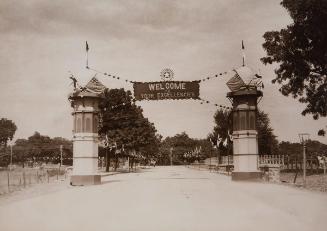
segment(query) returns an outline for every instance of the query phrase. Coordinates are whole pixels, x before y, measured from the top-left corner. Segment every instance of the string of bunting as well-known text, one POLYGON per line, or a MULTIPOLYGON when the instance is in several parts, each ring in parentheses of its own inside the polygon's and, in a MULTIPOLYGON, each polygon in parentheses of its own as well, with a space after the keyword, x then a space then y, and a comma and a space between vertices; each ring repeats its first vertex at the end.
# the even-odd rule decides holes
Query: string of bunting
MULTIPOLYGON (((113 79, 125 81, 126 83, 130 83, 132 84, 136 82, 137 81, 132 81, 122 77, 107 72, 103 72, 96 69, 92 68, 88 66, 86 68, 95 72, 99 74, 101 74, 107 77, 109 77, 113 79)), ((203 82, 208 81, 212 79, 214 79, 225 76, 227 73, 228 75, 228 71, 224 71, 226 72, 221 72, 216 74, 213 76, 209 76, 205 78, 196 81, 198 81, 203 82)))
POLYGON ((107 77, 109 77, 113 79, 125 81, 127 83, 131 83, 133 84, 134 82, 116 75, 114 75, 110 73, 106 72, 102 72, 93 68, 92 68, 88 66, 86 68, 95 72, 99 74, 101 74, 107 77))
MULTIPOLYGON (((62 158, 59 156, 44 156, 42 157, 36 156, 32 157, 30 157, 25 160, 29 161, 33 161, 34 159, 34 161, 41 160, 59 160, 62 158)), ((71 160, 74 158, 70 157, 62 157, 63 160, 71 160)))
MULTIPOLYGON (((113 79, 122 80, 129 83, 135 83, 135 81, 131 81, 127 79, 125 79, 116 75, 113 75, 106 72, 102 72, 88 66, 87 65, 87 69, 91 70, 99 74, 110 77, 113 79)), ((210 104, 218 108, 229 110, 233 109, 232 108, 224 105, 213 103, 207 100, 201 99, 200 100, 200 104, 210 104)), ((211 79, 217 78, 227 74, 229 72, 222 72, 213 76, 202 79, 199 81, 207 81, 211 79)), ((128 103, 122 103, 110 107, 113 109, 123 106, 124 106, 128 103)), ((132 101, 134 103, 137 101, 133 96, 132 101)))
MULTIPOLYGON (((110 107, 112 109, 113 109, 123 106, 128 105, 128 103, 119 103, 121 104, 117 104, 110 107)), ((134 97, 133 97, 131 101, 133 105, 134 103, 135 105, 136 99, 134 97)))
MULTIPOLYGON (((232 107, 230 107, 223 105, 215 103, 213 103, 207 100, 201 98, 197 100, 201 101, 200 102, 200 104, 209 104, 214 106, 218 108, 229 110, 232 110, 232 107)), ((124 103, 120 104, 110 107, 113 109, 121 106, 127 105, 124 103)), ((135 103, 137 100, 134 98, 131 100, 135 103)))
MULTIPOLYGON (((88 55, 90 48, 88 43, 86 40, 86 68, 95 72, 101 74, 105 76, 111 77, 113 79, 122 80, 128 83, 134 83, 134 81, 129 80, 116 75, 114 75, 110 73, 106 72, 102 72, 93 68, 92 69, 89 65, 88 55)), ((226 70, 225 72, 221 72, 214 75, 215 76, 210 76, 197 81, 202 81, 202 82, 217 78, 227 74, 228 73, 226 70)))
POLYGON ((200 102, 201 100, 200 104, 210 104, 218 108, 228 110, 232 110, 232 107, 225 106, 220 104, 213 103, 207 100, 201 99, 200 97, 200 102))
POLYGON ((221 72, 214 75, 215 76, 211 76, 201 79, 200 81, 202 82, 207 81, 213 79, 214 79, 225 76, 225 75, 229 73, 226 71, 225 72, 221 72))

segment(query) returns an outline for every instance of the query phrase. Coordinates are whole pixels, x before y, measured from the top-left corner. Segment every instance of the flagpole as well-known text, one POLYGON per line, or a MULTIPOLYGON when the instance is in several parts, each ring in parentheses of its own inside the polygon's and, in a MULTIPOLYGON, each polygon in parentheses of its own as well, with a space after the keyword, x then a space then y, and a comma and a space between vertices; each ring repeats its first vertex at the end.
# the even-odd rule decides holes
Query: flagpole
POLYGON ((88 60, 88 54, 89 48, 87 40, 86 43, 86 68, 89 69, 88 60))
POLYGON ((88 65, 88 50, 86 53, 86 68, 88 69, 89 68, 88 65))
POLYGON ((241 66, 245 66, 245 53, 243 39, 242 42, 242 57, 243 65, 241 66))

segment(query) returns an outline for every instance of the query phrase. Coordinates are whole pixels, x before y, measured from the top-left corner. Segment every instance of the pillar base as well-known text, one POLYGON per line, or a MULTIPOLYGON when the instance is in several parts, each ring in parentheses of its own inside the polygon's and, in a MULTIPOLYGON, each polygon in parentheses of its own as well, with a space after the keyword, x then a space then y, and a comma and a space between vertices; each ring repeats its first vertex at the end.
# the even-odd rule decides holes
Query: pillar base
POLYGON ((232 180, 235 181, 257 181, 262 179, 262 172, 232 172, 232 180))
POLYGON ((70 184, 74 186, 80 186, 93 185, 97 185, 101 184, 101 175, 72 175, 70 179, 70 184))

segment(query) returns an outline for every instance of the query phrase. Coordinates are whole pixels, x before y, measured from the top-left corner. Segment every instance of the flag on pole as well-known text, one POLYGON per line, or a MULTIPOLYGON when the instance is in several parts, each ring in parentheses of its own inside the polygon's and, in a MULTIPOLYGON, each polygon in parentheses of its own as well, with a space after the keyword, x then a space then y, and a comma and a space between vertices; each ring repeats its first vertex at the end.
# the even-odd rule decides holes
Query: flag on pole
POLYGON ((86 42, 86 52, 90 51, 89 50, 89 46, 87 40, 86 42))
POLYGON ((236 71, 237 70, 235 70, 234 69, 235 73, 234 77, 233 77, 226 83, 228 87, 231 91, 238 91, 241 87, 245 85, 245 83, 244 82, 236 71))

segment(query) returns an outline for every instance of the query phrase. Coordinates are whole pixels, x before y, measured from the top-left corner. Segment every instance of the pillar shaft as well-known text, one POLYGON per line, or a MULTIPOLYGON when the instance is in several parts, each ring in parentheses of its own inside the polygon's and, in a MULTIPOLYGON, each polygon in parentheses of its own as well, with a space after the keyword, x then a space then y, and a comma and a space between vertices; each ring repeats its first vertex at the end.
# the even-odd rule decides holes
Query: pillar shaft
POLYGON ((228 93, 228 97, 233 100, 233 109, 232 113, 233 119, 233 152, 234 170, 232 174, 232 180, 256 180, 261 178, 261 173, 258 168, 258 141, 256 125, 257 98, 263 94, 255 89, 247 89, 228 93))

